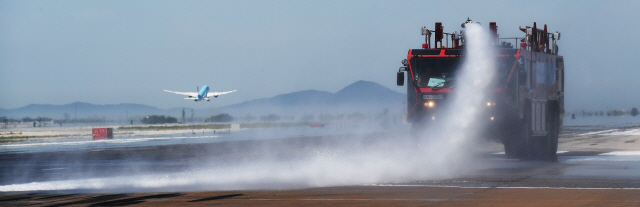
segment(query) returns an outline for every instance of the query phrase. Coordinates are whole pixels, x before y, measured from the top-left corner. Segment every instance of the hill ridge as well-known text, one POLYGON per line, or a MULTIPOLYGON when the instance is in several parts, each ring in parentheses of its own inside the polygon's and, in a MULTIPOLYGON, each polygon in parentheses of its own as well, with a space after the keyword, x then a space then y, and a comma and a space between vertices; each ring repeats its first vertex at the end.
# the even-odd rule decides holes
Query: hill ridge
MULTIPOLYGON (((350 111, 358 111, 362 112, 382 110, 384 108, 402 108, 401 103, 407 96, 394 91, 375 82, 359 80, 334 93, 312 89, 280 94, 272 97, 255 99, 216 108, 198 109, 193 109, 196 116, 204 117, 221 113, 228 113, 238 115, 275 113, 288 114, 311 113, 346 113, 350 111)), ((63 105, 43 104, 30 104, 26 106, 14 109, 0 109, 0 117, 4 116, 17 119, 25 117, 47 117, 60 120, 66 114, 80 118, 92 116, 104 117, 110 119, 120 119, 153 114, 180 117, 182 108, 160 109, 156 107, 142 104, 130 103, 108 104, 94 104, 77 101, 63 105)))

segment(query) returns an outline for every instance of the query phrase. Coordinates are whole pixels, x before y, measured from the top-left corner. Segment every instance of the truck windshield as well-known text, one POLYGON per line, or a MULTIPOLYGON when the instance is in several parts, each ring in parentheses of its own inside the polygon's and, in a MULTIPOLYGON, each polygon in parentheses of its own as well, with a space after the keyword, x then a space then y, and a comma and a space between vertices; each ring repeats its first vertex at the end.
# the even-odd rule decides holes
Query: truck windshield
POLYGON ((457 70, 462 62, 462 58, 411 58, 411 65, 413 72, 413 78, 415 82, 418 87, 426 88, 439 87, 451 87, 457 70))
MULTIPOLYGON (((456 74, 463 61, 463 58, 455 57, 457 58, 411 58, 411 65, 413 72, 413 79, 418 87, 425 88, 450 88, 454 87, 456 74)), ((515 57, 502 57, 497 60, 498 68, 497 72, 498 78, 496 83, 504 83, 508 78, 512 68, 515 63, 515 57)))

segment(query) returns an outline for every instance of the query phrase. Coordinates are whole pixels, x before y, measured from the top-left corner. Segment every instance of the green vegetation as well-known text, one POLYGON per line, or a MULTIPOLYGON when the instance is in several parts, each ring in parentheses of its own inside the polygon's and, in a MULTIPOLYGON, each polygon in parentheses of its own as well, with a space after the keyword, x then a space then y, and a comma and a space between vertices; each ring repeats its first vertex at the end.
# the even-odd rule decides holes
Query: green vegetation
POLYGON ((29 137, 30 138, 35 138, 32 136, 12 136, 10 137, 1 137, 0 139, 0 143, 5 143, 20 142, 27 141, 29 137))
POLYGON ((281 119, 281 117, 275 114, 271 114, 263 116, 262 116, 259 118, 263 121, 277 121, 281 119))
POLYGON ((51 118, 47 117, 42 117, 32 118, 28 117, 24 117, 20 120, 23 122, 47 122, 52 120, 51 118))
POLYGON ((0 143, 4 143, 19 142, 27 141, 31 139, 46 139, 60 137, 81 137, 92 136, 89 134, 72 136, 74 135, 61 134, 63 135, 51 135, 31 136, 21 136, 23 135, 12 136, 0 137, 0 143))
POLYGON ((182 125, 165 125, 143 126, 125 126, 119 127, 116 129, 127 130, 171 130, 192 129, 217 129, 230 128, 230 124, 197 124, 193 125, 189 124, 184 124, 182 125))
POLYGON ((244 123, 240 124, 240 128, 260 128, 279 127, 289 127, 300 126, 309 125, 309 123, 304 122, 300 122, 298 123, 244 123))
POLYGON ((622 116, 626 113, 622 110, 609 110, 611 111, 607 111, 607 116, 622 116))
POLYGON ((155 115, 151 115, 141 119, 141 122, 145 124, 156 124, 173 123, 177 123, 177 119, 173 117, 168 116, 166 117, 162 115, 160 116, 155 115))
POLYGON ((224 113, 226 114, 219 114, 214 116, 208 117, 210 118, 205 119, 205 122, 230 122, 234 120, 234 118, 228 114, 224 113))
MULTIPOLYGON (((191 124, 175 125, 164 125, 142 126, 124 126, 116 128, 119 130, 178 130, 185 129, 183 130, 194 129, 219 129, 230 128, 231 124, 214 123, 212 124, 195 124, 189 125, 191 124)), ((280 127, 285 127, 302 126, 310 124, 305 122, 301 122, 299 123, 241 123, 239 128, 259 128, 280 127)))
POLYGON ((572 113, 572 115, 579 116, 587 117, 592 116, 622 116, 627 115, 636 116, 640 114, 637 108, 633 107, 630 111, 627 111, 623 109, 617 109, 605 111, 599 110, 601 111, 587 111, 583 110, 579 112, 572 113))

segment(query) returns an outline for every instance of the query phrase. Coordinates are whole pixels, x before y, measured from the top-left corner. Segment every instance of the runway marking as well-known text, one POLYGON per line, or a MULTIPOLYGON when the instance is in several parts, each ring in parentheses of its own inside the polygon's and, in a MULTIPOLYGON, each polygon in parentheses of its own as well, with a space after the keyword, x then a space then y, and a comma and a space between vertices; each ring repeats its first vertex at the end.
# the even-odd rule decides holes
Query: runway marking
POLYGON ((640 151, 615 151, 606 153, 598 154, 600 155, 607 155, 624 156, 640 156, 640 151))
POLYGON ((185 137, 151 137, 135 138, 113 139, 92 140, 82 141, 73 141, 51 142, 27 143, 14 144, 10 144, 0 145, 0 148, 17 148, 24 147, 41 146, 60 145, 64 146, 83 145, 90 145, 104 143, 109 143, 120 144, 137 142, 156 141, 162 140, 181 139, 189 139, 212 138, 216 138, 220 136, 207 136, 185 137))
POLYGON ((459 186, 437 185, 407 185, 399 184, 401 185, 387 184, 374 184, 371 186, 390 187, 435 187, 452 188, 475 189, 488 189, 492 188, 501 189, 557 189, 580 190, 640 190, 640 188, 587 188, 565 187, 508 187, 504 186, 484 187, 469 187, 459 186))
POLYGON ((613 152, 601 153, 596 155, 588 156, 576 156, 572 158, 566 160, 566 162, 576 162, 595 161, 599 161, 622 162, 635 162, 640 161, 640 151, 611 151, 613 152))
POLYGON ((319 201, 351 201, 349 200, 358 201, 412 201, 416 200, 431 201, 437 201, 435 202, 442 201, 446 201, 449 199, 298 199, 300 200, 319 201))
POLYGON ((62 170, 66 168, 45 168, 47 169, 42 169, 43 171, 50 170, 62 170))
POLYGON ((619 129, 609 129, 611 130, 606 130, 591 132, 586 133, 578 134, 580 136, 589 135, 602 134, 607 133, 611 133, 616 131, 619 129))
POLYGON ((636 129, 613 129, 597 131, 579 134, 577 134, 581 136, 588 135, 640 135, 640 129, 636 129))
POLYGON ((446 201, 449 199, 332 199, 328 198, 324 199, 248 199, 236 198, 239 200, 245 200, 274 201, 294 200, 311 201, 416 201, 414 200, 431 201, 438 202, 442 201, 446 201))
MULTIPOLYGON (((506 153, 503 151, 501 152, 499 152, 491 153, 497 155, 502 155, 506 153)), ((570 152, 568 151, 557 151, 556 154, 560 154, 570 152)))

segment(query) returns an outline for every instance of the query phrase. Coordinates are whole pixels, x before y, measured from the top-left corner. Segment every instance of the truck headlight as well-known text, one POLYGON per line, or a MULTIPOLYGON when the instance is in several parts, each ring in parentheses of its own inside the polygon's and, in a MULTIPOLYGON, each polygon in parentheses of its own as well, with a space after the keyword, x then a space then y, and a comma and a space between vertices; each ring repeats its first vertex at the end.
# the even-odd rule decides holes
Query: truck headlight
POLYGON ((423 104, 427 107, 432 108, 435 106, 435 103, 432 101, 428 101, 430 102, 426 102, 423 104))

